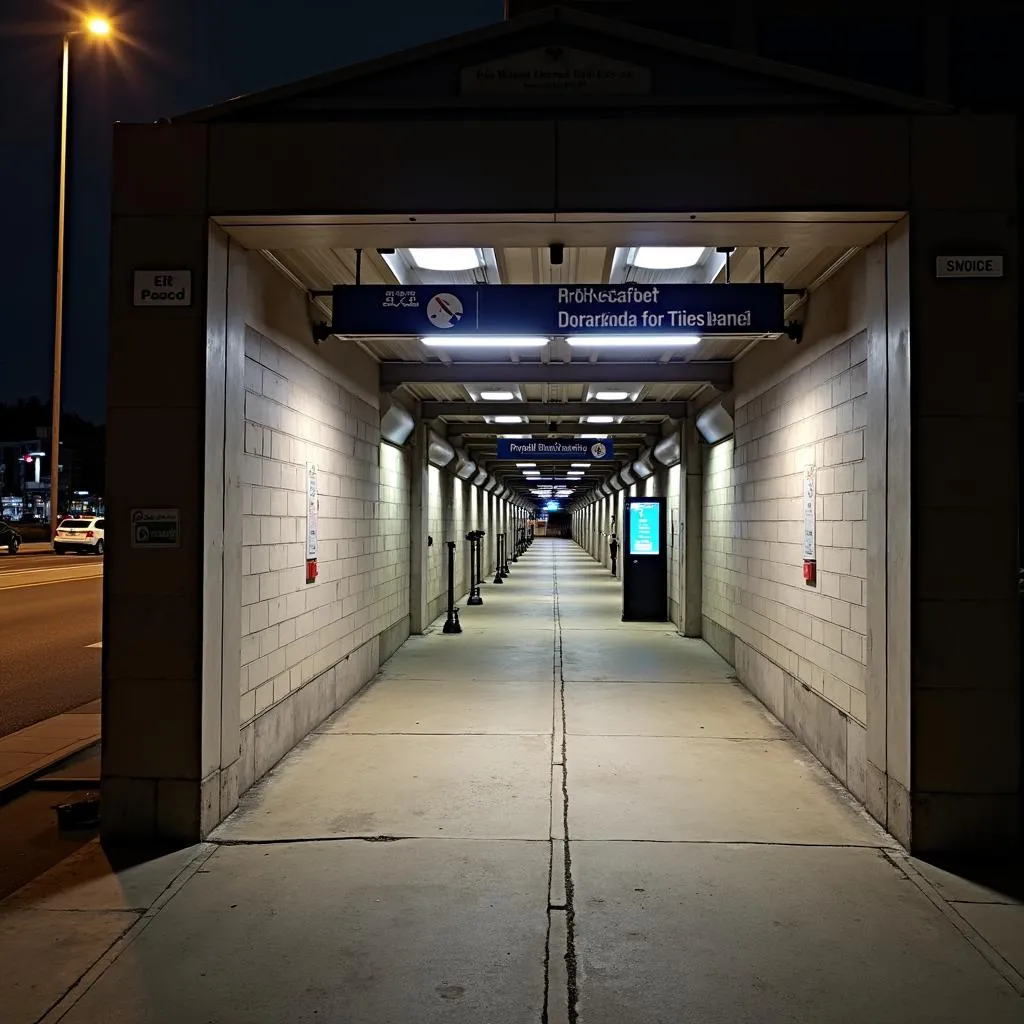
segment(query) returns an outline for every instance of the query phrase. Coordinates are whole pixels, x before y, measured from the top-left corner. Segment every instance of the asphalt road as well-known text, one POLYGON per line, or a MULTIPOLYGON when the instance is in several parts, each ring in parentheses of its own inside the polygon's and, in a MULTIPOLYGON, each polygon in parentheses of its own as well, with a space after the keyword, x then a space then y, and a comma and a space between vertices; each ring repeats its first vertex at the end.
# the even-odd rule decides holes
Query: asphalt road
POLYGON ((100 697, 101 649, 88 646, 101 641, 102 558, 90 556, 62 556, 22 554, 16 556, 0 555, 0 737, 100 697))

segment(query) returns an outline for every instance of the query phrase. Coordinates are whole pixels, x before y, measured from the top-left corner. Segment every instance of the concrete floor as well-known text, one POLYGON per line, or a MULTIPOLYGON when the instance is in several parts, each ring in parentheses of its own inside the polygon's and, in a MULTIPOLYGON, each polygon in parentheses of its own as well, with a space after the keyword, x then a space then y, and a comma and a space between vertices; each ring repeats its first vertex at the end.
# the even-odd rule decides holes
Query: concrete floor
POLYGON ((485 583, 483 607, 461 609, 463 634, 414 637, 388 662, 377 681, 297 748, 252 791, 209 844, 114 875, 88 866, 30 887, 0 913, 0 938, 22 936, 1 1002, 10 1021, 121 1022, 289 1021, 390 1022, 745 1022, 1015 1022, 1024 1019, 1021 904, 999 889, 986 888, 910 860, 733 677, 730 667, 701 642, 682 638, 664 624, 621 624, 616 583, 570 542, 538 541, 500 587, 485 583), (61 969, 42 979, 32 966, 55 954, 55 930, 78 927, 61 969))

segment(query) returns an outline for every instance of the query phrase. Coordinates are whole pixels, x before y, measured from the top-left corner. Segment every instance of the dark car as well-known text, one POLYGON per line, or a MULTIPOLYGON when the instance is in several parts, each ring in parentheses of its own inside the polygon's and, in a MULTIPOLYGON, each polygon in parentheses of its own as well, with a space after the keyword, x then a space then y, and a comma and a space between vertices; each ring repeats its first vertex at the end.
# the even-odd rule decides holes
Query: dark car
POLYGON ((0 520, 0 548, 6 547, 8 553, 13 555, 18 553, 22 540, 21 535, 15 531, 11 525, 5 520, 0 520))

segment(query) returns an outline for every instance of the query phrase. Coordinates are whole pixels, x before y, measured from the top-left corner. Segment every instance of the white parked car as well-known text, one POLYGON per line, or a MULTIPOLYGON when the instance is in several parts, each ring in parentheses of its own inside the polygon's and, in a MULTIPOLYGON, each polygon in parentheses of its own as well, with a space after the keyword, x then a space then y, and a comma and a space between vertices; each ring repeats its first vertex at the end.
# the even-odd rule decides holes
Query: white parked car
POLYGON ((104 550, 104 519, 96 517, 66 518, 58 526, 54 541, 54 552, 59 555, 69 551, 77 551, 98 554, 102 554, 104 550))

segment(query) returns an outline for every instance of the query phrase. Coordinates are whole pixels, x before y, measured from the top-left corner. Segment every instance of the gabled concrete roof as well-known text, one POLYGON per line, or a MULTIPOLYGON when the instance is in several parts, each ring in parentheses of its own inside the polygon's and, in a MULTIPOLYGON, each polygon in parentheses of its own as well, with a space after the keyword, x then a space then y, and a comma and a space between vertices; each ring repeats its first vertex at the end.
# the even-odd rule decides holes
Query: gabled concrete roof
MULTIPOLYGON (((943 114, 954 112, 954 108, 939 102, 787 64, 735 50, 697 42, 685 38, 569 8, 553 7, 491 26, 450 37, 232 100, 175 117, 174 122, 201 122, 245 120, 260 112, 269 113, 278 105, 338 89, 348 83, 425 64, 464 52, 469 63, 476 61, 473 51, 485 44, 514 39, 547 25, 557 25, 608 38, 610 57, 625 42, 663 52, 682 61, 700 62, 809 92, 888 109, 894 112, 943 114)), ((634 102, 642 106, 646 97, 633 97, 634 102)), ((443 107, 445 96, 437 99, 437 107, 443 107)), ((558 107, 559 101, 553 98, 549 106, 558 107)))

